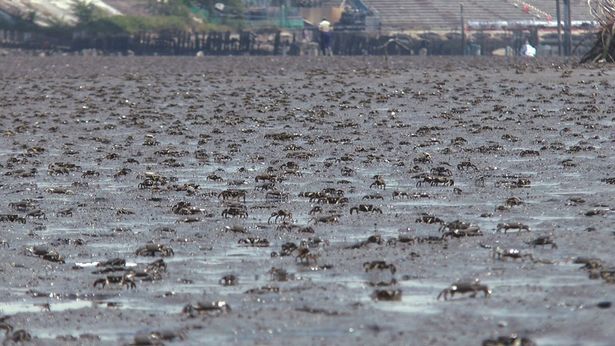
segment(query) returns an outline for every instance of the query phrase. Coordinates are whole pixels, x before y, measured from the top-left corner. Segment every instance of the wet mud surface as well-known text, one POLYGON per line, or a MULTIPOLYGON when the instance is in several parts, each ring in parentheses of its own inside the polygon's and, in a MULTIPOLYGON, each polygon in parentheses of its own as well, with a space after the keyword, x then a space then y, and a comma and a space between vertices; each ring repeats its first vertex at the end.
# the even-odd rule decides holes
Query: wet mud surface
POLYGON ((502 60, 392 59, 387 66, 381 58, 282 59, 272 58, 81 58, 75 57, 9 58, 0 61, 0 144, 0 275, 0 326, 6 345, 20 339, 32 344, 198 344, 202 342, 245 344, 349 344, 480 345, 483 341, 513 334, 539 345, 610 345, 615 338, 611 302, 615 300, 614 213, 614 70, 569 66, 559 62, 515 63, 502 60))

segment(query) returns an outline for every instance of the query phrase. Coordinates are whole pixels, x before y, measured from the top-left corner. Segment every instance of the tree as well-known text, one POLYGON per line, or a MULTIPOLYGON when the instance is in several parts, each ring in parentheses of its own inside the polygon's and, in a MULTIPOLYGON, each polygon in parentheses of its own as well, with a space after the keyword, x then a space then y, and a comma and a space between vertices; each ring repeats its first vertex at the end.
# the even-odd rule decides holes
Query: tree
POLYGON ((73 0, 72 9, 73 13, 78 20, 78 24, 83 25, 91 23, 95 18, 96 6, 92 3, 88 1, 84 0, 73 0))
POLYGON ((601 27, 597 41, 592 49, 582 58, 581 62, 593 62, 602 61, 614 63, 615 61, 615 0, 591 0, 587 2, 590 4, 592 14, 601 27))

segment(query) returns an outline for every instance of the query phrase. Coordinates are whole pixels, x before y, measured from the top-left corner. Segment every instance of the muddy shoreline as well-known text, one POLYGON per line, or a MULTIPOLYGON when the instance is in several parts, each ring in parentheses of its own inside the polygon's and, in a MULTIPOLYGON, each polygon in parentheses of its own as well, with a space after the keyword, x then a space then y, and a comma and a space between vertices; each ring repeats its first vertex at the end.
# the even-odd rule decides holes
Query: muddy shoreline
POLYGON ((29 338, 29 344, 202 344, 310 344, 479 345, 485 340, 515 334, 539 345, 610 345, 615 338, 610 303, 615 300, 613 243, 615 104, 611 96, 615 73, 606 67, 573 67, 559 60, 517 61, 500 59, 418 58, 342 57, 324 58, 237 57, 229 58, 63 57, 3 57, 0 61, 1 104, 0 115, 0 215, 0 273, 0 327, 7 332, 3 340, 29 338), (459 279, 470 285, 476 296, 446 291, 447 300, 436 297, 459 279))

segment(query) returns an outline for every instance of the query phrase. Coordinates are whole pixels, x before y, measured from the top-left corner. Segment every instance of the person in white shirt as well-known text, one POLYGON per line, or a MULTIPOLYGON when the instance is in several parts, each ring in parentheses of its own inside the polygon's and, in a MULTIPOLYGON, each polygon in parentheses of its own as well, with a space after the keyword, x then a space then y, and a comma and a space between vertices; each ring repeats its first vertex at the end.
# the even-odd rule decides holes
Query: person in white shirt
POLYGON ((331 24, 325 17, 319 24, 318 28, 320 33, 320 48, 322 55, 331 55, 331 24))
POLYGON ((520 53, 522 56, 529 57, 535 57, 536 55, 536 48, 535 48, 530 44, 528 40, 526 40, 524 45, 522 47, 520 53))

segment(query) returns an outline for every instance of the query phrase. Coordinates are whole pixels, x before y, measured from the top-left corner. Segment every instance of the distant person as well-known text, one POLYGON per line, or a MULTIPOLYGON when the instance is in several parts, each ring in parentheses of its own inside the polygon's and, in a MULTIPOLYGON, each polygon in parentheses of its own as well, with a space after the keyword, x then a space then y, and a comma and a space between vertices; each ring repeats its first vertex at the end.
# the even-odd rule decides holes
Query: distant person
POLYGON ((331 55, 331 24, 325 17, 319 24, 318 28, 320 33, 320 48, 322 55, 331 55))
POLYGON ((525 57, 535 57, 536 55, 536 48, 535 48, 530 44, 528 40, 526 40, 524 45, 523 45, 521 49, 520 54, 525 57))

